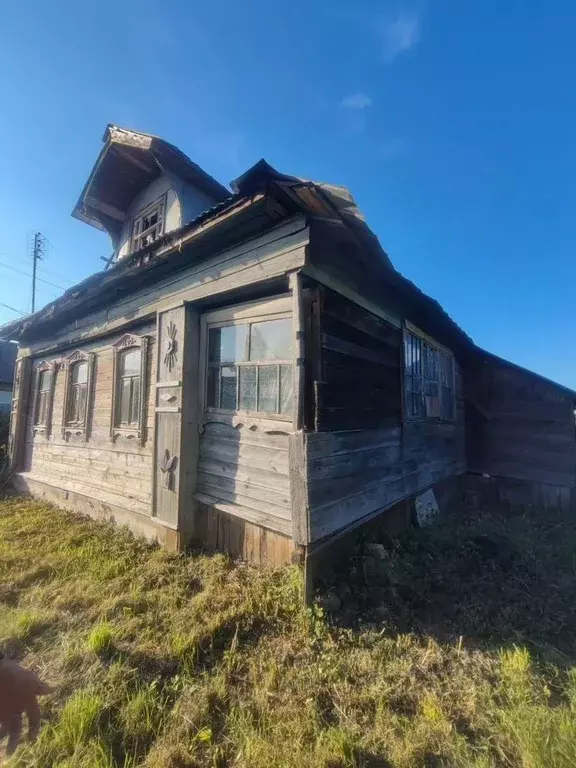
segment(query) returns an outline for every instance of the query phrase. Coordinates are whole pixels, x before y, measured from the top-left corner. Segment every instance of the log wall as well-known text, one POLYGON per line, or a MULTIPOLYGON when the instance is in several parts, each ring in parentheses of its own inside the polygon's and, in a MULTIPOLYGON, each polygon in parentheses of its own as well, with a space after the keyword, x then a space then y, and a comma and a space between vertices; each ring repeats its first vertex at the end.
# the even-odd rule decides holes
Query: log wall
POLYGON ((118 436, 113 442, 110 433, 113 379, 113 356, 112 345, 122 334, 117 334, 94 343, 81 346, 81 350, 95 353, 92 406, 88 416, 88 435, 62 435, 62 425, 66 371, 56 367, 52 411, 46 434, 36 429, 33 423, 33 405, 35 381, 34 371, 42 362, 57 363, 63 356, 57 355, 33 359, 32 364, 33 369, 31 399, 27 417, 22 477, 56 487, 66 492, 80 493, 97 501, 147 516, 151 514, 153 428, 154 424, 154 388, 149 385, 155 376, 155 324, 136 328, 135 333, 148 336, 150 342, 148 347, 146 385, 146 428, 142 446, 136 439, 118 436))
POLYGON ((523 370, 494 357, 490 356, 480 360, 466 372, 468 432, 467 441, 468 466, 470 471, 514 479, 573 488, 576 484, 576 442, 574 412, 574 395, 567 390, 528 371, 523 370))

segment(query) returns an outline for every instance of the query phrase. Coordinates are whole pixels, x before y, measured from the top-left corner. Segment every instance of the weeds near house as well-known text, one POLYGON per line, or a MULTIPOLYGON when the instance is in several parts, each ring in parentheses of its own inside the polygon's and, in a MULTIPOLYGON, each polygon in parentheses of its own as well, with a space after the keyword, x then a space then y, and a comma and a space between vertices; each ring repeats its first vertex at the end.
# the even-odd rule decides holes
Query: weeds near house
POLYGON ((576 611, 573 597, 576 578, 576 525, 552 513, 496 518, 462 515, 399 541, 386 542, 389 576, 373 600, 372 590, 352 578, 346 619, 302 608, 299 570, 262 571, 230 563, 224 556, 175 555, 149 545, 112 526, 80 518, 25 498, 0 501, 0 646, 56 687, 56 693, 42 700, 45 725, 36 744, 21 746, 12 765, 69 768, 276 768, 402 768, 444 766, 483 768, 573 768, 576 764, 576 611), (516 555, 510 565, 484 556, 474 540, 493 530, 512 541, 516 555))

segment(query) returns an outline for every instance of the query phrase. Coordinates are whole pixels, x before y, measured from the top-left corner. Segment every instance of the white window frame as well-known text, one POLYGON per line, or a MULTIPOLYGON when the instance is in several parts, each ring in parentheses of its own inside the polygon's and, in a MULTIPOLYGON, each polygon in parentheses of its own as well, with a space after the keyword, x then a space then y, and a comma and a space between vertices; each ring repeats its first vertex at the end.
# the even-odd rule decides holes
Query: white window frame
MULTIPOLYGON (((456 419, 455 359, 453 352, 409 322, 405 321, 403 332, 403 357, 402 380, 402 407, 405 421, 410 422, 443 423, 454 423, 456 419), (447 417, 442 415, 438 417, 410 413, 406 403, 409 392, 407 388, 407 368, 410 363, 407 359, 406 350, 409 337, 414 337, 420 341, 420 356, 426 346, 439 355, 449 358, 451 362, 451 374, 449 384, 451 395, 451 414, 447 417)), ((421 370, 420 374, 422 398, 425 398, 425 372, 422 366, 422 360, 420 359, 421 370)), ((442 384, 438 378, 438 396, 440 400, 440 408, 442 405, 441 390, 442 384)))
MULTIPOLYGON (((292 320, 292 359, 284 361, 270 361, 270 365, 291 365, 293 383, 295 365, 294 358, 295 342, 292 295, 288 295, 269 300, 233 306, 207 313, 201 317, 201 337, 200 356, 201 364, 201 408, 204 423, 211 421, 221 421, 235 426, 240 424, 259 425, 265 427, 267 422, 289 424, 293 423, 297 394, 293 387, 293 404, 291 412, 287 414, 259 411, 229 410, 207 405, 208 358, 208 334, 210 329, 235 325, 244 325, 253 322, 261 322, 273 320, 288 319, 292 320)), ((254 361, 245 363, 254 365, 254 361)))
POLYGON ((61 431, 64 438, 68 438, 73 435, 80 437, 81 435, 86 441, 88 438, 88 432, 89 418, 92 406, 93 390, 93 382, 95 359, 95 354, 92 352, 86 352, 82 350, 76 350, 63 359, 61 365, 65 373, 65 385, 61 431), (68 417, 69 413, 72 388, 71 378, 74 367, 85 362, 87 366, 86 397, 86 402, 84 418, 77 422, 70 421, 68 417))
POLYGON ((155 241, 164 234, 165 226, 166 202, 166 195, 164 194, 154 202, 144 207, 132 221, 131 226, 130 242, 131 244, 130 251, 135 252, 155 241), (156 211, 158 214, 158 219, 156 224, 143 230, 141 229, 144 218, 153 215, 156 211), (157 231, 153 239, 148 243, 142 243, 142 241, 151 231, 156 229, 157 231))
POLYGON ((112 345, 113 353, 113 373, 110 427, 110 437, 113 442, 119 437, 137 441, 141 445, 145 444, 146 434, 146 425, 148 390, 147 372, 148 368, 148 354, 149 338, 145 336, 139 336, 131 334, 124 334, 119 340, 112 345), (121 353, 132 348, 137 348, 141 350, 140 373, 140 398, 137 424, 132 427, 118 423, 117 416, 119 380, 119 370, 118 361, 121 353))

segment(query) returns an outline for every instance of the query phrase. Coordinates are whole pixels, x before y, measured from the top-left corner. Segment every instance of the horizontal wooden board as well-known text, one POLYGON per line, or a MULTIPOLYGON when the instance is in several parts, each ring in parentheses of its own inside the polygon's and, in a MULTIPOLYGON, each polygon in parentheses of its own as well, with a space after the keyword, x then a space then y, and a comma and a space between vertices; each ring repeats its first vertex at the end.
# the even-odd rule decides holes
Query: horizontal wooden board
POLYGON ((280 532, 286 535, 290 536, 292 532, 292 525, 291 521, 268 513, 265 511, 256 509, 252 506, 244 506, 237 502, 223 500, 218 496, 214 496, 204 490, 199 489, 194 496, 197 501, 238 518, 246 520, 271 530, 280 532))

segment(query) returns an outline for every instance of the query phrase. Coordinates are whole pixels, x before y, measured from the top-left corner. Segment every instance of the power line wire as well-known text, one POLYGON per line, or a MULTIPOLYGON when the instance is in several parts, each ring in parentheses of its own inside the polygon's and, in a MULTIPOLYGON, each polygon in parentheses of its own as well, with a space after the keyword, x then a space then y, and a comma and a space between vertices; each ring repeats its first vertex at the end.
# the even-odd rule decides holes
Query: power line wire
POLYGON ((10 310, 18 313, 24 316, 28 313, 10 306, 10 305, 0 301, 0 305, 10 310))
MULTIPOLYGON (((2 266, 13 271, 31 278, 33 276, 29 273, 25 272, 3 262, 0 262, 0 266, 2 266)), ((42 278, 37 278, 37 280, 51 286, 63 291, 67 290, 67 288, 53 283, 42 278)))

